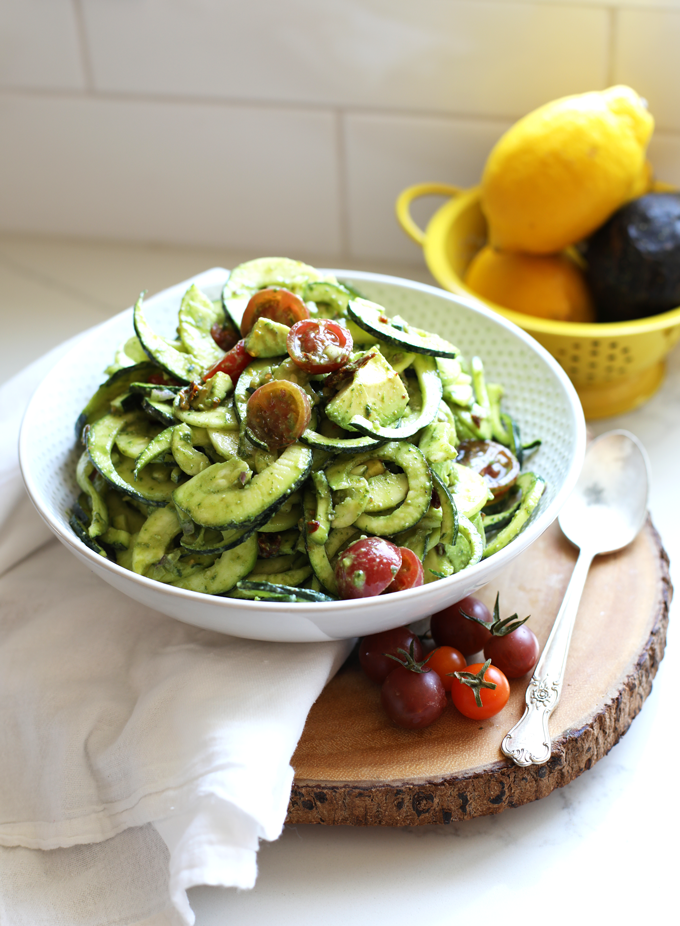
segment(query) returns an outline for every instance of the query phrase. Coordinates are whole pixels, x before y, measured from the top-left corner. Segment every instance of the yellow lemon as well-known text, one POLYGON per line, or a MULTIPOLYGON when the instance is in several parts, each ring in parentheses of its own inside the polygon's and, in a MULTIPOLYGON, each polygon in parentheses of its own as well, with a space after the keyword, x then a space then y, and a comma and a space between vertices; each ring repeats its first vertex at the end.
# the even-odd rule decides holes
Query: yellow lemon
POLYGON ((481 182, 481 204, 489 226, 489 241, 497 248, 543 254, 555 253, 589 235, 626 201, 645 192, 650 185, 650 169, 646 159, 646 149, 655 124, 643 99, 632 88, 617 86, 600 92, 591 92, 559 99, 541 107, 521 119, 502 136, 488 157, 481 182))
POLYGON ((503 307, 532 316, 560 321, 581 322, 595 322, 594 304, 583 274, 578 265, 564 254, 542 255, 498 251, 487 245, 479 251, 470 264, 465 276, 465 284, 481 297, 503 307))

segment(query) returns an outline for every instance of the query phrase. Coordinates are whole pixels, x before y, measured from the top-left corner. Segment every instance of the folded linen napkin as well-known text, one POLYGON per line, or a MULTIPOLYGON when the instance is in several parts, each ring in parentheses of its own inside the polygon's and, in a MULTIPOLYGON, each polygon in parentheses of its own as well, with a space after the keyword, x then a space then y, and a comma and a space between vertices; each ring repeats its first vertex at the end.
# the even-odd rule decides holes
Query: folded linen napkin
POLYGON ((0 846, 13 848, 0 850, 0 921, 17 926, 106 926, 119 923, 153 926, 195 921, 185 891, 198 883, 249 888, 255 883, 258 840, 276 840, 283 828, 293 776, 290 760, 311 705, 350 651, 348 642, 304 644, 269 643, 239 639, 185 625, 134 602, 100 580, 51 537, 22 488, 16 448, 20 420, 34 385, 73 342, 68 343, 35 363, 0 389, 0 846))

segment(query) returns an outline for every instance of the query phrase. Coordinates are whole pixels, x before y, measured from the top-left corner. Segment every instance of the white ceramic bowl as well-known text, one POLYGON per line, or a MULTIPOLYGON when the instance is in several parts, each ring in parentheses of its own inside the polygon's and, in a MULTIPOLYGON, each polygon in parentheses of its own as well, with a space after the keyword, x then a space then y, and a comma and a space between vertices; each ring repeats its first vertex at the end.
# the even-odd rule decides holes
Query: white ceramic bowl
MULTIPOLYGON (((457 345, 468 358, 477 353, 484 362, 488 378, 506 386, 504 405, 520 423, 523 440, 542 439, 541 447, 529 464, 546 479, 547 485, 539 510, 523 532, 502 551, 455 576, 416 589, 362 600, 295 604, 234 600, 179 589, 139 576, 95 554, 77 539, 69 527, 67 511, 78 493, 74 473, 79 452, 74 436, 75 419, 101 381, 117 345, 133 333, 131 308, 85 334, 44 378, 28 406, 20 436, 20 460, 25 484, 36 508, 61 542, 90 569, 124 594, 160 612, 200 627, 252 639, 288 642, 312 642, 360 636, 418 620, 462 598, 486 584, 519 555, 553 522, 570 492, 581 469, 585 445, 585 422, 575 390, 557 362, 529 335, 490 310, 430 286, 396 278, 364 272, 334 271, 340 279, 349 281, 371 299, 420 326, 436 332, 457 345)), ((173 336, 180 298, 192 281, 216 299, 228 272, 218 267, 162 292, 144 303, 150 323, 161 333, 173 336)))

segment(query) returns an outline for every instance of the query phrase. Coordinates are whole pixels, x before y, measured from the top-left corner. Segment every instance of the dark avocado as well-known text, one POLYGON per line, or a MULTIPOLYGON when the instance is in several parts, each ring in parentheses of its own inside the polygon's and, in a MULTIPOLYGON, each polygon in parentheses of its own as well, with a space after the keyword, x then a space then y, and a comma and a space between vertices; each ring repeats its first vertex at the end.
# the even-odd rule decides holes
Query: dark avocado
POLYGON ((605 322, 623 321, 651 316, 680 306, 680 193, 659 192, 648 194, 630 202, 617 211, 586 243, 587 279, 597 306, 598 321, 605 322))

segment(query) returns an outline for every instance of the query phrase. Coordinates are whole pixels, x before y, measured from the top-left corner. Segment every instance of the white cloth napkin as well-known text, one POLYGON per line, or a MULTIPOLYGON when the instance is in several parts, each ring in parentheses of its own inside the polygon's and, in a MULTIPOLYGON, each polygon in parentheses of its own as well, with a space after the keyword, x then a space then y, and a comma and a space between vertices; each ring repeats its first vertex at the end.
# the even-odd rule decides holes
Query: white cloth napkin
POLYGON ((62 346, 0 388, 0 806, 0 856, 0 922, 15 926, 162 926, 195 922, 185 890, 203 884, 251 888, 256 881, 258 840, 276 840, 283 828, 293 776, 290 761, 311 705, 348 654, 349 643, 283 644, 250 641, 195 629, 135 603, 99 579, 52 538, 22 488, 16 450, 19 423, 33 386, 69 345, 62 346))

